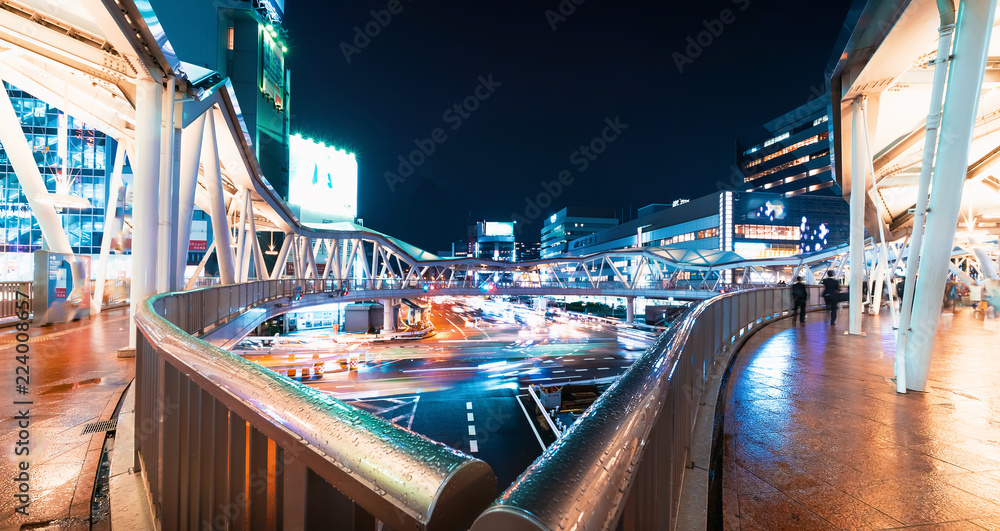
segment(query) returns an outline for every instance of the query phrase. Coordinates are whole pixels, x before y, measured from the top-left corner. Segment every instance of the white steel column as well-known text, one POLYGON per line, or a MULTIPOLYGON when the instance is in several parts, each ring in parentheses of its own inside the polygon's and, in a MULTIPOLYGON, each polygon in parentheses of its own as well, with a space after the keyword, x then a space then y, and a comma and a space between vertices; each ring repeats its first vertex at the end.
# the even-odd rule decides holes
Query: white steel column
POLYGON ((850 271, 849 304, 849 334, 860 335, 862 326, 862 299, 861 286, 865 267, 864 240, 865 195, 867 191, 867 165, 864 159, 866 155, 862 140, 867 128, 862 111, 864 103, 860 97, 853 101, 852 120, 850 222, 850 241, 849 245, 851 266, 850 271))
POLYGON ((290 249, 292 248, 293 235, 286 233, 270 276, 271 280, 279 279, 284 273, 286 264, 290 249))
POLYGON ((625 297, 626 301, 626 323, 634 323, 635 311, 635 296, 629 296, 625 297))
POLYGON ((906 393, 906 364, 905 360, 906 344, 909 333, 912 306, 916 284, 915 276, 919 263, 927 211, 928 197, 937 142, 938 131, 941 119, 941 110, 950 59, 951 44, 954 31, 955 14, 952 0, 938 1, 941 14, 941 22, 937 55, 933 62, 934 71, 930 105, 926 126, 925 140, 918 184, 912 233, 906 261, 906 274, 909 278, 909 282, 904 282, 904 292, 900 307, 899 324, 897 334, 895 366, 897 392, 906 393))
POLYGON ((237 282, 246 282, 249 276, 249 268, 251 247, 248 241, 249 236, 248 232, 249 228, 248 217, 251 216, 251 204, 250 193, 248 189, 242 189, 239 199, 243 206, 239 210, 240 214, 240 218, 237 225, 237 254, 236 258, 237 264, 237 282))
POLYGON ((950 262, 969 157, 969 153, 983 79, 996 4, 994 0, 962 0, 959 10, 952 66, 949 74, 941 124, 941 136, 932 179, 933 185, 929 199, 924 244, 923 258, 918 265, 910 328, 905 351, 907 388, 922 391, 926 389, 933 341, 937 329, 941 308, 941 300, 950 262))
MULTIPOLYGON (((105 210, 103 234, 93 294, 93 301, 91 305, 91 312, 95 314, 100 313, 102 307, 104 287, 107 276, 107 267, 110 250, 111 240, 113 236, 120 191, 122 187, 122 174, 125 156, 125 144, 119 140, 117 147, 105 203, 105 210)), ((122 208, 125 206, 123 201, 122 208)))
POLYGON ((178 286, 182 285, 187 261, 186 257, 189 246, 193 212, 199 171, 206 114, 202 114, 184 129, 182 133, 180 159, 178 209, 176 270, 177 274, 175 280, 178 286))
POLYGON ((221 167, 220 167, 213 109, 208 111, 205 130, 204 147, 202 153, 205 176, 205 183, 210 199, 213 240, 217 242, 216 253, 220 274, 221 284, 234 284, 235 278, 234 263, 224 194, 222 186, 221 167))
POLYGON ((168 75, 161 99, 161 119, 158 209, 158 228, 156 262, 156 288, 158 293, 172 291, 180 288, 177 282, 177 255, 180 251, 177 247, 177 221, 178 211, 177 207, 179 184, 177 172, 179 166, 177 141, 180 131, 175 125, 175 76, 168 75))
POLYGON ((140 302, 156 293, 156 282, 159 217, 157 211, 158 206, 161 139, 161 119, 163 88, 160 83, 149 79, 141 79, 137 81, 135 153, 136 159, 133 168, 134 179, 133 190, 133 271, 131 287, 131 313, 130 348, 135 348, 134 316, 140 302))

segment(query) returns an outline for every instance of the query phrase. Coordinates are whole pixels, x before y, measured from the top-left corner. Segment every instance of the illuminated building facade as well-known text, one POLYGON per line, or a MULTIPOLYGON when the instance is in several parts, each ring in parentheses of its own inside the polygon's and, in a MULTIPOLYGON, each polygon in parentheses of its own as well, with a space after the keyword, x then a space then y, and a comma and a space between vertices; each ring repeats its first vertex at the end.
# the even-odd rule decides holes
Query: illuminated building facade
POLYGON ((548 258, 565 253, 569 250, 569 242, 615 226, 619 224, 619 219, 608 217, 602 212, 570 207, 564 208, 547 218, 541 230, 540 247, 540 258, 548 258))
POLYGON ((844 243, 848 240, 848 204, 840 198, 806 195, 786 197, 782 194, 728 191, 709 195, 672 207, 658 208, 642 207, 637 219, 569 242, 569 255, 578 256, 604 251, 636 247, 640 242, 643 247, 673 247, 693 249, 720 249, 733 251, 748 259, 784 256, 819 250, 844 243))
POLYGON ((203 0, 152 0, 152 5, 177 54, 188 63, 213 71, 221 78, 230 78, 263 174, 283 199, 287 200, 289 191, 290 87, 290 73, 284 66, 284 56, 287 51, 282 23, 284 0, 235 0, 224 2, 207 2, 203 0))
POLYGON ((736 164, 740 172, 735 178, 743 180, 732 184, 747 191, 777 193, 787 197, 805 194, 841 197, 841 190, 832 176, 827 103, 825 98, 818 98, 799 107, 739 138, 736 143, 736 164))
POLYGON ((506 261, 516 261, 516 249, 513 222, 491 222, 484 221, 476 223, 476 239, 474 253, 474 257, 487 260, 506 261))
MULTIPOLYGON (((114 139, 13 86, 4 84, 49 192, 82 198, 91 204, 89 208, 60 208, 60 217, 73 251, 78 255, 96 257, 100 252, 105 220, 108 179, 117 145, 114 139)), ((42 250, 42 234, 38 222, 32 214, 25 194, 5 152, 0 148, 0 208, 4 214, 0 218, 0 230, 4 236, 0 246, 0 279, 7 281, 32 281, 34 266, 32 251, 42 250)), ((112 255, 110 269, 112 276, 126 276, 128 263, 112 255)), ((130 169, 124 175, 127 182, 131 178, 130 169)))
POLYGON ((527 261, 540 259, 540 242, 534 242, 516 241, 515 245, 517 261, 527 261))

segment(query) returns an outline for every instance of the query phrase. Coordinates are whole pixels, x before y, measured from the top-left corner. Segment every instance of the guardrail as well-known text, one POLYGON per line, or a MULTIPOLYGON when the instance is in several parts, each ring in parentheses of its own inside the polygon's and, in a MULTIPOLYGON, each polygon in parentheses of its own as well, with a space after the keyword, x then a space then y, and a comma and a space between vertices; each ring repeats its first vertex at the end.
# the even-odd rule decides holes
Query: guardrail
POLYGON ((32 304, 33 282, 0 282, 0 318, 5 318, 16 317, 18 313, 23 313, 23 307, 21 312, 18 311, 17 304, 23 300, 25 294, 29 303, 29 314, 33 312, 32 304), (22 293, 22 297, 18 297, 18 293, 22 293))
POLYGON ((193 337, 192 333, 225 323, 263 303, 302 294, 335 292, 338 288, 333 281, 276 280, 213 287, 152 297, 139 305, 135 318, 141 336, 137 342, 135 468, 143 473, 160 529, 243 529, 252 522, 253 528, 284 529, 326 528, 375 529, 380 521, 392 529, 464 529, 495 497, 496 479, 490 467, 481 461, 395 425, 193 337))
MULTIPOLYGON (((700 303, 674 322, 634 364, 552 445, 474 522, 473 531, 528 529, 555 531, 563 529, 621 529, 628 530, 669 529, 675 528, 682 478, 689 459, 696 410, 704 393, 706 380, 717 358, 737 347, 754 327, 792 311, 789 288, 772 288, 730 293, 700 303)), ((821 306, 820 287, 809 287, 809 307, 821 306)))

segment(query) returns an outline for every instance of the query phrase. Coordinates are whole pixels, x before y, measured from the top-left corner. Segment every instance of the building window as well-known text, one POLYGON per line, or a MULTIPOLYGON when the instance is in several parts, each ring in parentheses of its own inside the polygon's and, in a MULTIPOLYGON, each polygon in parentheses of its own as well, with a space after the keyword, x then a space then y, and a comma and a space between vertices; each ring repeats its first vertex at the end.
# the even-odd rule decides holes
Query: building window
POLYGON ((228 28, 227 37, 227 50, 233 51, 234 47, 234 26, 230 25, 228 28))

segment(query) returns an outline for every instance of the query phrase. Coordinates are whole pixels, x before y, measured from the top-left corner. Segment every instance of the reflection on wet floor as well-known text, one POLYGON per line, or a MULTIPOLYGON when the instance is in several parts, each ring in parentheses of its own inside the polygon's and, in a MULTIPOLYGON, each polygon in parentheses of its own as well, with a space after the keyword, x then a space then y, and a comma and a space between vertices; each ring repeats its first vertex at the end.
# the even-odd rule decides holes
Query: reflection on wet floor
POLYGON ((93 385, 103 384, 106 380, 103 378, 94 378, 71 383, 54 385, 43 389, 40 394, 45 395, 70 391, 93 385))
POLYGON ((843 335, 844 327, 831 327, 816 317, 803 326, 786 319, 764 328, 748 341, 734 364, 726 408, 723 472, 723 510, 726 529, 879 529, 933 524, 935 529, 1000 529, 1000 385, 1000 356, 988 346, 1000 343, 1000 332, 992 321, 985 322, 966 312, 950 318, 937 336, 929 392, 897 394, 893 380, 894 340, 888 316, 865 319, 865 337, 843 335))

